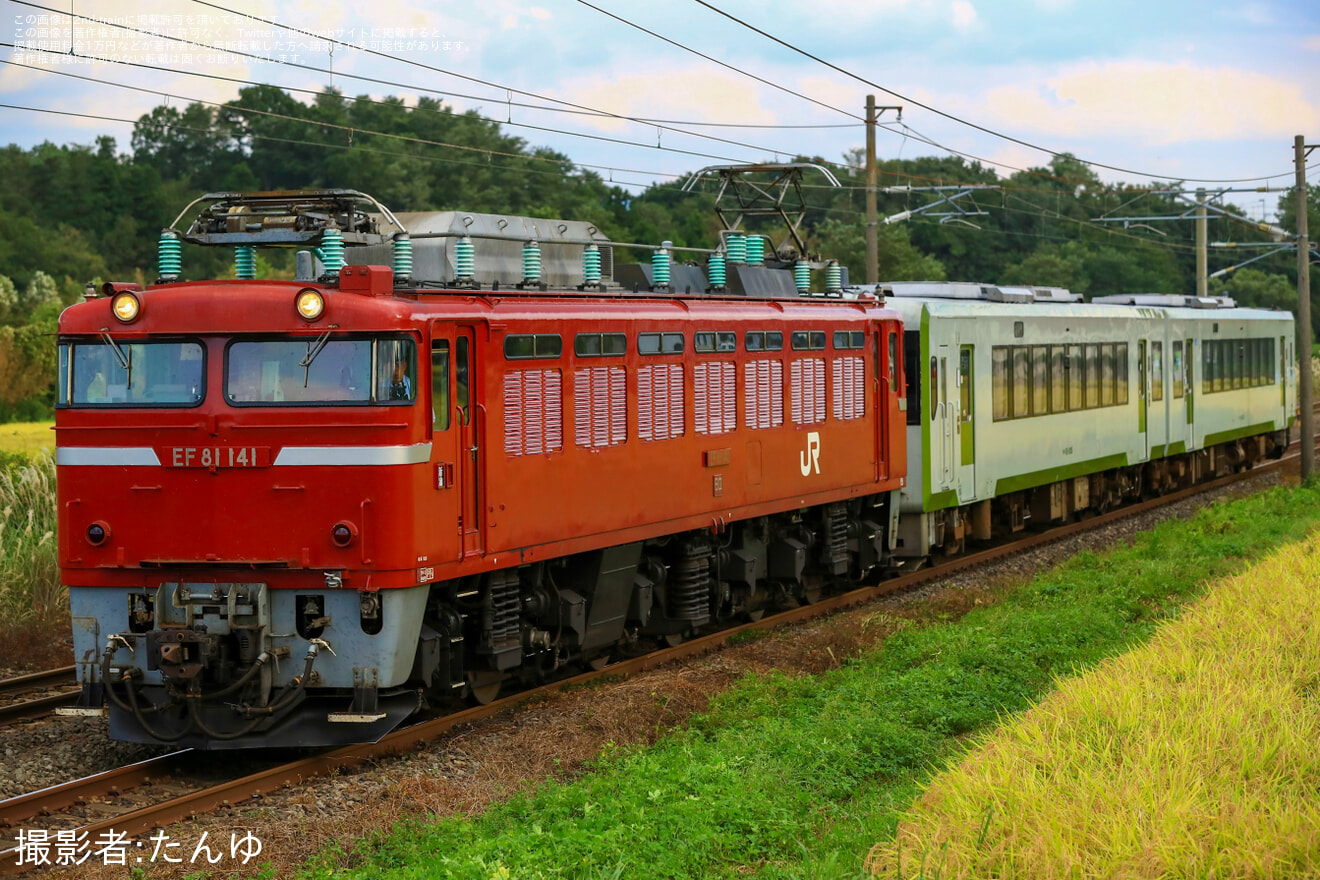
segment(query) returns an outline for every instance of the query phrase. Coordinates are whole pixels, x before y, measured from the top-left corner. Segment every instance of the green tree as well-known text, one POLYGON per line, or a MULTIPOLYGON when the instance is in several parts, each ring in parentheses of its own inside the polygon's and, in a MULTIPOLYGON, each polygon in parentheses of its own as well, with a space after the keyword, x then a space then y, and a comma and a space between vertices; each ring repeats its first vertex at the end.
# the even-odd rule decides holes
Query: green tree
POLYGON ((33 315, 43 306, 49 303, 58 303, 60 299, 59 285, 51 276, 42 271, 38 270, 33 275, 20 299, 20 308, 24 314, 33 315))
POLYGON ((1022 261, 1006 268, 1000 280, 1004 284, 1064 287, 1075 293, 1085 293, 1090 285, 1090 279, 1086 270, 1087 249, 1077 241, 1061 243, 1044 243, 1022 261))
POLYGON ((19 300, 17 291, 12 281, 6 276, 0 274, 0 322, 9 318, 17 309, 19 300))
MULTIPOLYGON (((899 224, 881 226, 877 234, 879 280, 885 281, 928 280, 946 280, 945 268, 938 259, 922 252, 911 243, 907 227, 899 224)), ((818 225, 817 234, 821 254, 828 258, 834 258, 849 269, 850 283, 864 282, 866 248, 865 243, 865 228, 862 222, 846 222, 830 217, 818 225)))

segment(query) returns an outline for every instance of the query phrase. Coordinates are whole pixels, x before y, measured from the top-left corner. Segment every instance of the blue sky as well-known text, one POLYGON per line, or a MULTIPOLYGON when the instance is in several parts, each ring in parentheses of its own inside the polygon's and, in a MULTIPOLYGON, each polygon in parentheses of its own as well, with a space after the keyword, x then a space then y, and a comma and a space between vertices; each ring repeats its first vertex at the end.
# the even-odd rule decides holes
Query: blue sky
MULTIPOLYGON (((853 73, 923 103, 1035 144, 1140 173, 1098 172, 1106 180, 1144 181, 1152 178, 1247 178, 1291 172, 1293 135, 1320 143, 1320 3, 1291 0, 1232 2, 1173 0, 814 0, 804 3, 715 0, 712 4, 853 73)), ((788 50, 688 0, 651 3, 593 0, 595 5, 730 65, 837 108, 808 103, 639 32, 573 0, 437 4, 411 0, 222 0, 216 4, 353 42, 366 41, 394 56, 497 83, 494 89, 339 46, 333 51, 334 84, 350 94, 400 92, 414 99, 423 87, 478 96, 447 101, 459 109, 478 107, 493 118, 635 142, 634 147, 530 129, 510 129, 533 144, 552 146, 581 162, 618 168, 612 178, 636 186, 708 164, 781 158, 800 152, 836 159, 865 142, 862 126, 840 110, 859 115, 870 87, 788 50), (506 86, 626 116, 677 120, 675 127, 742 142, 727 144, 620 120, 507 106, 506 86), (812 129, 696 127, 699 121, 767 125, 835 124, 845 127, 812 129), (390 89, 345 79, 355 72, 410 86, 390 89), (714 159, 656 150, 663 147, 710 154, 714 159)), ((33 0, 43 5, 156 31, 293 59, 319 70, 298 70, 165 42, 78 21, 73 38, 78 51, 287 86, 319 88, 330 82, 328 46, 188 0, 33 0)), ((133 119, 165 100, 160 96, 55 75, 59 71, 217 102, 233 98, 239 86, 175 73, 140 71, 0 48, 0 59, 37 63, 40 71, 0 64, 0 103, 133 119)), ((903 123, 944 145, 1011 168, 1045 164, 1049 156, 951 121, 879 91, 878 104, 904 104, 903 123)), ((29 146, 44 140, 87 143, 107 132, 126 150, 132 126, 0 108, 0 142, 29 146)), ((0 0, 6 43, 48 40, 63 52, 68 50, 69 21, 8 0, 0 0)), ((928 155, 937 152, 892 124, 877 137, 880 157, 928 155)), ((1269 194, 1240 194, 1231 199, 1257 215, 1275 205, 1269 194)))

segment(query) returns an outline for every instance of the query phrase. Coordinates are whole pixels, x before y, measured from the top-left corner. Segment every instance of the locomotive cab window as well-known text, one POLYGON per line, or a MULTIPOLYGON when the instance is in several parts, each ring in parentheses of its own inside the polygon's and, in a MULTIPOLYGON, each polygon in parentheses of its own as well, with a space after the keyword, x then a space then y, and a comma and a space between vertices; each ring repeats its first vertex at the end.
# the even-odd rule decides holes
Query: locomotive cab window
POLYGON ((339 339, 318 337, 230 341, 225 354, 225 398, 231 404, 243 406, 382 404, 409 405, 417 399, 417 346, 412 339, 400 337, 374 337, 339 339))
POLYGON ((77 407, 113 406, 140 407, 192 407, 201 403, 205 395, 205 350, 197 341, 140 342, 89 340, 84 343, 63 342, 59 349, 59 384, 57 405, 77 407))
POLYGON ((826 342, 826 331, 792 331, 791 336, 791 345, 794 350, 824 350, 826 342))

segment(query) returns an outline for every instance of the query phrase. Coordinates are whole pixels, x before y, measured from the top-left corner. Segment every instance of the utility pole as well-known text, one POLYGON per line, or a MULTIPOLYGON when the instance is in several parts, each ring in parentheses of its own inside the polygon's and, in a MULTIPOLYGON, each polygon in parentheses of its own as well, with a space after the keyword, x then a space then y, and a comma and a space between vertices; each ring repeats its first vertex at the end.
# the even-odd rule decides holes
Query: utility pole
POLYGON ((1318 145, 1305 146, 1304 136, 1299 134, 1294 142, 1297 202, 1298 258, 1298 291, 1297 342, 1299 361, 1300 432, 1301 454, 1301 477, 1304 482, 1312 475, 1314 466, 1314 437, 1312 411, 1312 368, 1311 345, 1312 337, 1309 280, 1308 203, 1305 169, 1306 156, 1318 145))
POLYGON ((878 284, 878 225, 876 188, 877 184, 875 141, 877 119, 875 95, 868 95, 866 101, 866 265, 866 284, 878 284))
POLYGON ((1196 243, 1196 293, 1198 297, 1208 297, 1207 256, 1207 220, 1204 188, 1198 188, 1196 194, 1198 204, 1195 227, 1196 243))

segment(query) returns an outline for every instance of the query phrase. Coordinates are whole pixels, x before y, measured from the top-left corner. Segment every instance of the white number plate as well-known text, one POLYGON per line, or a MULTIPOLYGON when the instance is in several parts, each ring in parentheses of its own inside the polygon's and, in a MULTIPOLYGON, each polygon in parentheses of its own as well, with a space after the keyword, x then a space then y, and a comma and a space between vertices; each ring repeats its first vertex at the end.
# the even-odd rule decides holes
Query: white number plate
POLYGON ((246 468, 271 466, 270 447, 236 447, 230 446, 208 447, 167 447, 161 450, 161 458, 167 466, 176 467, 224 468, 246 468))

